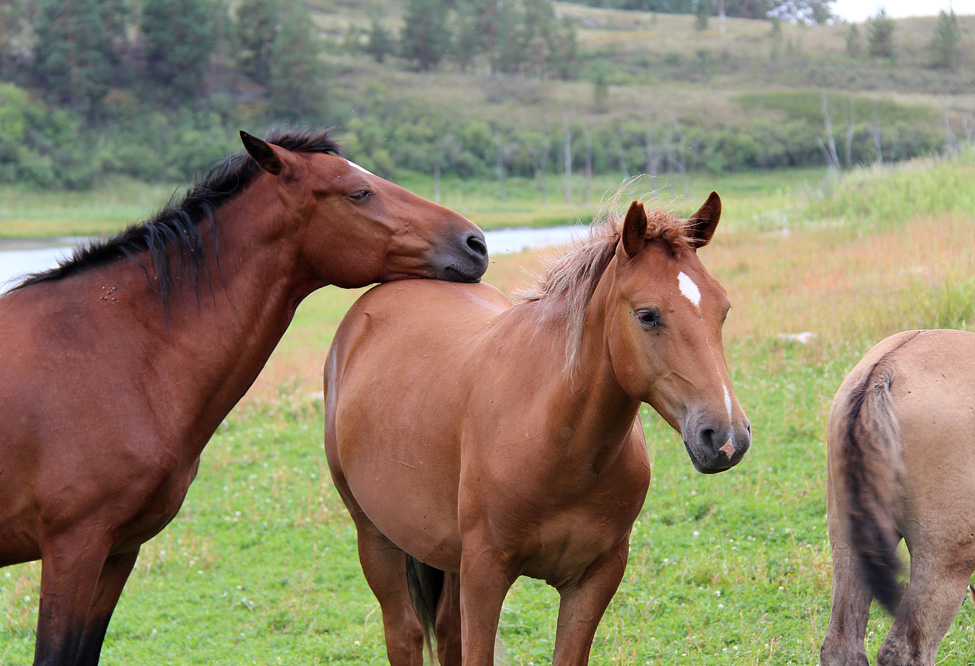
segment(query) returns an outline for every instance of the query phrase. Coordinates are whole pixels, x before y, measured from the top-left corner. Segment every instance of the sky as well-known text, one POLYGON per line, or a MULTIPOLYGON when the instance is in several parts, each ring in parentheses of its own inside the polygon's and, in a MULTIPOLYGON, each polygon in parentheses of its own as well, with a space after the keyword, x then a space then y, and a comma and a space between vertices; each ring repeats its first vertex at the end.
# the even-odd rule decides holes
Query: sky
POLYGON ((875 16, 880 8, 884 8, 888 16, 895 18, 901 18, 913 16, 937 16, 940 11, 953 9, 957 15, 975 14, 975 0, 835 0, 831 7, 833 13, 850 22, 861 22, 870 17, 875 16))

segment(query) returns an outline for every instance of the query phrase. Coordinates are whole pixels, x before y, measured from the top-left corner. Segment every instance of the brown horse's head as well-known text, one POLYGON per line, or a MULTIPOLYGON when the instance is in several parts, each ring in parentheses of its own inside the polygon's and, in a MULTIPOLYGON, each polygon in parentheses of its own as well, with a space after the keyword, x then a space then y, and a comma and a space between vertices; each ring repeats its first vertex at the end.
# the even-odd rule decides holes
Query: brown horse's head
POLYGON ((292 219, 307 221, 284 232, 296 235, 307 268, 319 279, 339 287, 358 287, 372 283, 412 277, 434 278, 462 282, 477 282, 487 268, 488 254, 483 234, 478 227, 461 215, 409 192, 334 154, 294 152, 242 132, 241 137, 247 151, 263 170, 271 175, 278 201, 289 211, 293 211, 292 219))
POLYGON ((616 252, 614 283, 616 298, 609 304, 610 348, 613 366, 622 388, 632 397, 648 403, 682 434, 687 451, 695 467, 703 473, 721 472, 739 463, 750 444, 750 424, 735 397, 724 356, 721 328, 731 305, 725 290, 700 262, 696 250, 710 242, 720 217, 720 198, 713 192, 701 209, 682 226, 662 224, 648 234, 648 216, 642 204, 634 202, 627 213, 616 252))

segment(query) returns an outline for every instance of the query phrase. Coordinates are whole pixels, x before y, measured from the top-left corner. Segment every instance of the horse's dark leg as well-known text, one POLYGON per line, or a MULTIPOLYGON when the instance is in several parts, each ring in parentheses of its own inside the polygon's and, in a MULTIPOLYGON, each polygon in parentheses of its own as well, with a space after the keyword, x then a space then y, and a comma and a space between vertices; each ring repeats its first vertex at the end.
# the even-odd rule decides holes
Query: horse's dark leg
POLYGON ((137 559, 139 549, 130 552, 112 556, 107 559, 103 568, 96 588, 93 602, 89 612, 80 651, 79 666, 94 666, 98 663, 103 640, 112 615, 127 579, 137 559))
POLYGON ((878 653, 877 666, 930 666, 934 664, 941 641, 957 615, 965 596, 968 583, 973 571, 970 560, 960 563, 947 560, 951 553, 948 548, 922 552, 912 551, 910 582, 894 623, 878 653))
POLYGON ((88 614, 94 595, 98 579, 108 551, 108 545, 91 536, 83 527, 69 534, 45 539, 41 545, 42 559, 41 586, 34 660, 34 666, 72 666, 77 663, 88 614))
POLYGON ((553 659, 553 666, 583 666, 588 663, 590 650, 598 624, 617 589, 625 571, 629 548, 628 537, 606 556, 589 567, 581 580, 558 588, 561 598, 553 659))
MULTIPOLYGON (((834 538, 832 546, 833 569, 832 608, 829 625, 821 647, 820 658, 821 666, 869 666, 864 644, 866 628, 869 618, 869 609, 873 597, 859 569, 852 548, 843 540, 834 538)), ((831 536, 835 529, 831 523, 831 536)))
POLYGON ((461 666, 461 630, 460 607, 460 583, 458 574, 446 573, 444 579, 444 585, 437 609, 436 628, 437 649, 440 666, 461 666))
POLYGON ((423 632, 409 597, 406 574, 406 554, 385 537, 359 512, 354 516, 358 531, 358 546, 361 565, 366 579, 381 607, 388 658, 391 666, 423 666, 423 632))

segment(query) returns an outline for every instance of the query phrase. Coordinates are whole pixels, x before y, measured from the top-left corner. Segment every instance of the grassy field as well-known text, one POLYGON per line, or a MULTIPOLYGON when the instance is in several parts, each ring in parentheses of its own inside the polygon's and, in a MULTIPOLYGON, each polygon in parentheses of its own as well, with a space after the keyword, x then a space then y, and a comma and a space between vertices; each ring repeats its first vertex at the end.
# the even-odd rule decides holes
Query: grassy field
MULTIPOLYGON (((726 220, 701 258, 729 291, 733 304, 724 339, 735 390, 753 425, 754 446, 739 467, 715 477, 695 474, 678 436, 647 408, 643 415, 655 475, 644 510, 635 524, 628 572, 597 634, 592 663, 655 665, 743 664, 816 665, 830 607, 830 560, 825 517, 824 421, 828 405, 845 372, 878 340, 901 329, 947 326, 975 330, 975 181, 971 154, 952 163, 930 162, 853 174, 824 200, 821 174, 771 184, 743 177, 724 183, 726 220), (805 345, 792 336, 812 333, 805 345)), ((353 526, 330 482, 322 449, 321 368, 331 334, 357 293, 328 288, 307 299, 257 384, 220 428, 204 454, 199 475, 178 518, 144 549, 111 625, 103 654, 104 664, 383 664, 385 659, 379 610, 359 571, 353 526)), ((501 633, 511 664, 530 666, 550 663, 558 595, 539 582, 523 579, 511 591, 502 616, 501 633)), ((31 659, 40 567, 30 564, 0 570, 0 664, 25 664, 31 659)), ((975 663, 975 607, 967 601, 941 648, 940 664, 975 663)), ((509 292, 525 282, 537 255, 495 256, 485 280, 509 292)), ((890 623, 876 608, 868 629, 868 652, 874 655, 890 623)), ((694 184, 691 206, 714 185, 709 181, 694 184)))

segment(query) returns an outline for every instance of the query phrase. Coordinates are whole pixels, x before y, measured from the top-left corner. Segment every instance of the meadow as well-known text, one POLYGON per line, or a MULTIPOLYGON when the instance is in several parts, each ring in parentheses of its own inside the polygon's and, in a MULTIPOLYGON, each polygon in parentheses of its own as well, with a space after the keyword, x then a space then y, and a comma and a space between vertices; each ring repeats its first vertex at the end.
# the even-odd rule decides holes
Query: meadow
MULTIPOLYGON (((700 176, 676 203, 661 189, 662 203, 690 211, 713 188, 723 195, 725 219, 701 260, 728 289, 733 305, 725 330, 726 353, 736 393, 753 424, 753 447, 739 466, 721 475, 703 476, 693 470, 678 436, 647 407, 642 414, 655 475, 646 504, 635 525, 627 574, 601 625, 593 649, 593 664, 815 664, 829 617, 831 573, 825 514, 825 414, 844 373, 877 341, 897 331, 921 327, 975 328, 975 155, 971 151, 951 161, 929 160, 848 174, 841 183, 824 179, 822 172, 715 179, 700 176)), ((380 613, 358 567, 354 528, 329 479, 322 448, 321 369, 332 332, 359 292, 327 288, 307 298, 255 386, 224 422, 203 454, 201 469, 178 518, 145 546, 108 631, 102 664, 385 664, 380 613)), ((540 582, 521 578, 507 598, 499 632, 511 664, 530 666, 551 663, 558 595, 540 582)), ((0 569, 0 664, 30 663, 40 574, 37 563, 0 569)), ((940 664, 975 663, 975 607, 967 600, 941 648, 940 664)), ((524 253, 493 258, 485 280, 509 293, 526 282, 540 257, 524 253)), ((465 195, 468 214, 482 225, 496 213, 488 188, 465 195)), ((874 656, 890 621, 877 607, 868 628, 868 653, 874 656)), ((51 233, 76 233, 69 219, 51 233)), ((511 213, 531 219, 539 205, 511 213)), ((0 220, 0 231, 13 228, 12 217, 0 220)), ((422 194, 429 183, 407 184, 422 194)), ((444 190, 444 204, 459 206, 444 190)), ((0 189, 0 201, 17 194, 0 189)), ((586 207, 571 213, 586 220, 586 207)))

